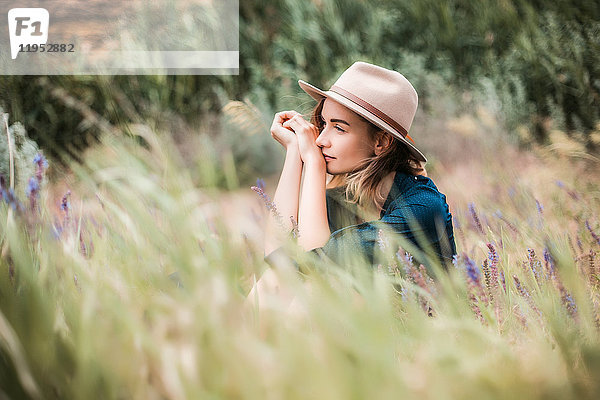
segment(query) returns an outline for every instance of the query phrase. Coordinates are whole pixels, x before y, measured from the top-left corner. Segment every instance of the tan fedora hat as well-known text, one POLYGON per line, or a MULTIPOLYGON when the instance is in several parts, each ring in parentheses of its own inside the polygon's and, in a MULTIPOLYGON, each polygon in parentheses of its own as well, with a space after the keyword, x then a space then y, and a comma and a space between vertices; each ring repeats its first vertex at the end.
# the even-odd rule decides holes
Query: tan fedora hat
POLYGON ((418 96, 416 91, 409 81, 400 73, 371 64, 363 62, 355 62, 341 75, 328 91, 324 91, 302 80, 297 81, 301 88, 312 97, 318 101, 324 98, 330 98, 350 109, 382 129, 390 133, 403 142, 417 159, 423 162, 427 161, 426 157, 414 146, 414 141, 408 134, 418 106, 418 96))

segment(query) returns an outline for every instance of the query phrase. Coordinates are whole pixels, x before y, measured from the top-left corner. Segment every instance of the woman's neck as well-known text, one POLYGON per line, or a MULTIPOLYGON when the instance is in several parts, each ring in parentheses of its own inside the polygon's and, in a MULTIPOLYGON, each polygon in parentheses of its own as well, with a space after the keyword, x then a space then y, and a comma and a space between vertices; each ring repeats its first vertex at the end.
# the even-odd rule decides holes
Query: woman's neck
POLYGON ((382 200, 380 199, 374 203, 367 207, 362 207, 363 217, 365 221, 375 220, 379 219, 379 216, 383 207, 388 196, 394 181, 395 175, 395 171, 392 171, 382 178, 382 182, 379 190, 382 200))
MULTIPOLYGON (((385 200, 388 196, 394 181, 395 176, 396 172, 392 171, 382 179, 382 183, 380 192, 385 202, 385 200)), ((380 205, 383 206, 383 204, 380 205)))

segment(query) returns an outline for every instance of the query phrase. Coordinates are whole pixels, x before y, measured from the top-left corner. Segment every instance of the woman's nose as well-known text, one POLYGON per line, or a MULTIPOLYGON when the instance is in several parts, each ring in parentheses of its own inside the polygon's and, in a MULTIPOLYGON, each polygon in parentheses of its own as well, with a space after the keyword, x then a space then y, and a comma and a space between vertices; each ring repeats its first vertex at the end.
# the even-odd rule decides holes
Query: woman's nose
POLYGON ((330 143, 328 139, 326 134, 326 130, 324 129, 319 135, 315 141, 315 144, 320 147, 329 147, 330 145, 330 143))

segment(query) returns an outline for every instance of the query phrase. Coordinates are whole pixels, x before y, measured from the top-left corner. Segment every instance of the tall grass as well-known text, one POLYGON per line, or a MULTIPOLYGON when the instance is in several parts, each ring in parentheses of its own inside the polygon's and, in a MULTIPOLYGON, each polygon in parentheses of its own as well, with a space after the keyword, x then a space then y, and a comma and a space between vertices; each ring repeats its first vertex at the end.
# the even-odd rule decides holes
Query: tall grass
MULTIPOLYGON (((133 132, 134 138, 106 135, 101 146, 86 153, 84 166, 70 163, 78 179, 59 204, 49 204, 49 187, 29 193, 30 199, 3 197, 0 207, 1 240, 0 277, 0 386, 3 395, 13 398, 556 398, 596 398, 600 392, 597 376, 600 371, 598 238, 599 232, 597 185, 593 180, 566 182, 531 190, 499 181, 491 185, 502 193, 481 203, 453 205, 459 257, 446 273, 438 271, 434 279, 395 245, 380 244, 387 255, 376 268, 345 269, 318 262, 303 275, 284 267, 277 269, 284 290, 296 297, 291 309, 281 296, 260 297, 256 308, 245 297, 265 266, 260 238, 240 237, 222 223, 227 204, 212 212, 220 198, 197 188, 169 138, 144 129, 133 132), (12 209, 15 200, 26 205, 12 209), (30 207, 32 196, 39 207, 30 207)), ((34 167, 44 173, 44 163, 38 158, 34 167)))

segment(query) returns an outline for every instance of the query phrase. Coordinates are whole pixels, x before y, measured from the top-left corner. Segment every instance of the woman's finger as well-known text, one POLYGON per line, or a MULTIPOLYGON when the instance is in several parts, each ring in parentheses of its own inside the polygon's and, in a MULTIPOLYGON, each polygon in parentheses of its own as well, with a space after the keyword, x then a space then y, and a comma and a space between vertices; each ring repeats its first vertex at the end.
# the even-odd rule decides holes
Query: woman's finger
POLYGON ((296 116, 283 123, 284 128, 285 127, 289 127, 294 130, 295 134, 302 134, 306 133, 303 131, 310 131, 310 124, 306 121, 300 116, 296 116))
POLYGON ((297 115, 300 115, 297 111, 291 110, 287 111, 284 111, 276 113, 275 116, 274 120, 274 124, 281 124, 286 121, 289 120, 297 115))

